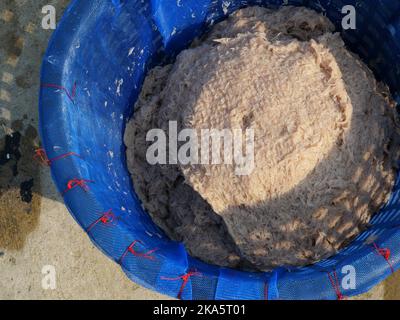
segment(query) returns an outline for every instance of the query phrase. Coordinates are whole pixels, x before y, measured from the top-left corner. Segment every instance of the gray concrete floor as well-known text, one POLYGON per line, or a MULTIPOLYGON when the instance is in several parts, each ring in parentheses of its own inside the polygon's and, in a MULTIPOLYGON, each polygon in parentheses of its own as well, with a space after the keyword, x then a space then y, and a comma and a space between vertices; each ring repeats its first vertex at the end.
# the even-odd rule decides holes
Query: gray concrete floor
MULTIPOLYGON (((68 213, 60 197, 55 191, 48 169, 41 167, 32 160, 34 151, 39 145, 37 108, 39 81, 39 71, 41 59, 52 31, 41 29, 42 7, 48 4, 54 5, 60 17, 69 0, 1 0, 0 6, 0 207, 0 299, 159 299, 164 297, 137 286, 128 279, 116 265, 98 251, 68 213), (42 268, 48 265, 54 266, 56 274, 56 289, 46 289, 42 288, 42 268)), ((400 276, 396 275, 359 299, 393 299, 400 298, 400 276)))

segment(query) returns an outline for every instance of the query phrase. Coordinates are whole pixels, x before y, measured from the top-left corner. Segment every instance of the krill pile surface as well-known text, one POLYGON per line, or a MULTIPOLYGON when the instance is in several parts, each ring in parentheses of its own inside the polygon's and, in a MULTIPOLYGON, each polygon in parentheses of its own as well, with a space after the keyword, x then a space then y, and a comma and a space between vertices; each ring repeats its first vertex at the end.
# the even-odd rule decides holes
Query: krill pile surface
POLYGON ((306 265, 332 255, 366 227, 371 217, 388 198, 395 179, 394 161, 398 147, 393 105, 388 89, 376 81, 372 73, 357 56, 349 52, 330 21, 325 17, 305 8, 285 7, 278 10, 250 7, 239 11, 217 25, 202 39, 196 40, 192 47, 180 53, 174 65, 156 68, 150 71, 135 107, 134 117, 128 125, 125 136, 128 164, 136 191, 152 218, 173 239, 184 243, 190 254, 210 263, 237 268, 267 270, 280 265, 306 265), (238 175, 234 164, 216 165, 149 165, 145 155, 152 142, 145 141, 148 130, 159 128, 168 133, 169 121, 177 121, 178 131, 185 128, 200 129, 242 129, 244 138, 246 129, 254 129, 254 168, 249 175, 238 175))

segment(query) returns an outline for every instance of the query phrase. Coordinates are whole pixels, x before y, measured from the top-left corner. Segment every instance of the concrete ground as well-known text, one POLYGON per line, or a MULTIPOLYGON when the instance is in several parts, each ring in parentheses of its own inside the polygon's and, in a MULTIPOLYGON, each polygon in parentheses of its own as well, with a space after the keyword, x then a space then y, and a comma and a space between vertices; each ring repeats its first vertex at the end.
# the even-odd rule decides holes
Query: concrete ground
MULTIPOLYGON (((69 0, 1 0, 0 6, 0 196, 0 299, 161 299, 165 297, 141 288, 130 281, 115 264, 98 251, 68 213, 53 185, 48 169, 41 167, 32 160, 35 149, 39 146, 37 105, 38 97, 40 62, 52 31, 41 29, 42 7, 49 4, 54 5, 60 18, 69 0), (48 270, 55 271, 55 288, 44 289, 42 283, 48 270), (52 265, 51 269, 43 268, 52 265)), ((400 299, 400 274, 398 274, 357 299, 400 299)))

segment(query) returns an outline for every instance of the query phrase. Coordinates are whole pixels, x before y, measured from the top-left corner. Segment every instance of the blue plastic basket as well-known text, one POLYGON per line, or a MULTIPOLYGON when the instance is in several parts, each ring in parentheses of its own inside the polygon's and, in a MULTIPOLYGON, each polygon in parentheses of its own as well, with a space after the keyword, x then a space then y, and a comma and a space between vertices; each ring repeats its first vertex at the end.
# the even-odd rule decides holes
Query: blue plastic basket
POLYGON ((396 184, 390 202, 373 218, 371 227, 337 255, 312 266, 301 268, 281 268, 269 273, 248 273, 205 264, 189 256, 182 244, 170 241, 143 210, 133 190, 126 164, 123 133, 146 73, 153 66, 171 60, 197 36, 202 34, 211 25, 235 10, 248 5, 303 5, 324 13, 340 28, 343 5, 353 4, 357 10, 357 29, 341 32, 347 45, 367 62, 378 78, 388 84, 397 99, 400 95, 400 2, 391 0, 287 0, 244 1, 234 0, 73 0, 51 40, 43 62, 40 98, 40 126, 43 145, 49 159, 54 180, 70 212, 100 250, 119 264, 130 278, 137 283, 164 294, 185 299, 333 299, 364 293, 400 267, 400 180, 396 184), (340 284, 344 276, 342 267, 351 264, 356 270, 356 289, 345 289, 340 284), (378 253, 377 248, 390 250, 390 256, 378 253), (367 240, 375 238, 376 249, 367 240))

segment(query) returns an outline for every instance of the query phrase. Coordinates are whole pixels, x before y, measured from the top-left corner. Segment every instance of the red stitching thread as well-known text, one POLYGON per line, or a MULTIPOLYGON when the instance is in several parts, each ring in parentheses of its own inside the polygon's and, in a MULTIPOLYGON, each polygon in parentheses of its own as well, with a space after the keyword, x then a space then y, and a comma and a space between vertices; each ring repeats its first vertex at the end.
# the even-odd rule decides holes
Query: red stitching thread
POLYGON ((267 280, 264 284, 264 299, 267 300, 268 300, 268 290, 269 288, 267 280))
POLYGON ((201 276, 203 275, 195 270, 191 271, 190 271, 186 274, 185 275, 174 278, 171 278, 161 277, 162 280, 175 281, 181 280, 183 281, 180 288, 179 292, 177 296, 178 299, 181 299, 185 287, 192 276, 201 276))
POLYGON ((334 277, 333 278, 329 272, 327 273, 328 277, 333 288, 337 296, 338 301, 339 300, 343 300, 344 298, 344 297, 340 290, 340 285, 336 270, 335 272, 334 270, 333 273, 334 277))
POLYGON ((375 242, 373 244, 375 251, 376 249, 377 254, 383 257, 386 261, 390 267, 392 273, 394 273, 394 269, 392 264, 390 261, 391 252, 390 249, 386 248, 379 248, 375 242))
POLYGON ((57 161, 71 156, 75 156, 81 158, 80 155, 77 154, 73 152, 66 153, 51 159, 48 158, 46 153, 44 149, 37 149, 35 152, 34 159, 43 165, 47 166, 51 166, 52 164, 53 163, 57 161))
POLYGON ((68 89, 62 86, 54 84, 47 83, 40 85, 44 88, 52 88, 64 91, 67 96, 70 100, 70 101, 74 103, 74 99, 76 95, 76 91, 77 85, 75 81, 71 92, 71 94, 68 89))
POLYGON ((99 218, 95 221, 87 228, 87 232, 89 233, 97 224, 101 222, 102 223, 107 226, 112 224, 116 219, 116 216, 112 211, 110 208, 110 210, 106 212, 99 218))
POLYGON ((82 179, 80 179, 74 178, 76 179, 69 180, 67 184, 67 189, 62 193, 65 194, 75 188, 78 187, 82 188, 85 192, 89 191, 89 186, 88 188, 87 183, 94 183, 94 181, 82 179))
POLYGON ((155 260, 155 257, 150 255, 158 250, 159 249, 153 249, 144 253, 141 253, 134 250, 134 248, 136 244, 140 244, 143 245, 143 243, 141 241, 137 240, 135 240, 126 250, 119 260, 119 262, 121 265, 124 259, 127 255, 129 253, 133 254, 134 256, 144 258, 150 260, 155 260))
POLYGON ((54 158, 50 159, 50 163, 52 163, 59 160, 72 156, 75 156, 81 158, 81 156, 73 152, 69 152, 65 154, 63 154, 54 158))

